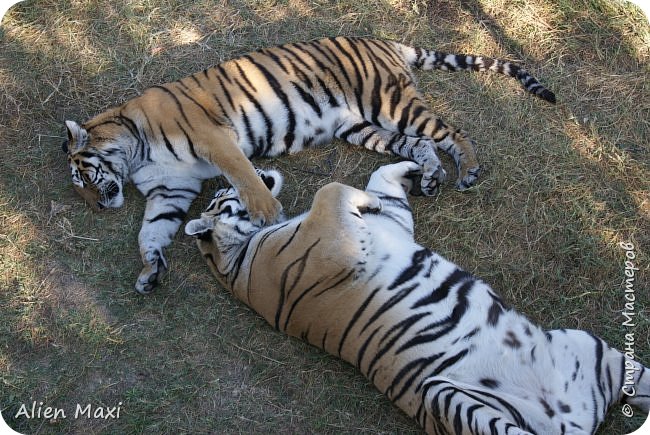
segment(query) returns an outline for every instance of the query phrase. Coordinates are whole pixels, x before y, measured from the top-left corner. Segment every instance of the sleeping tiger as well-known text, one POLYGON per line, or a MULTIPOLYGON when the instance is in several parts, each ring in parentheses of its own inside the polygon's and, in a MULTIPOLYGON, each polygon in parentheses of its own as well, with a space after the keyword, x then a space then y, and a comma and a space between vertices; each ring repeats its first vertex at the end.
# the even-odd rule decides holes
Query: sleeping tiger
POLYGON ((151 292, 168 264, 163 253, 183 220, 191 203, 200 191, 202 180, 222 174, 240 191, 242 201, 255 219, 273 223, 281 208, 256 175, 248 157, 272 156, 327 142, 335 137, 380 153, 402 156, 418 163, 423 170, 422 189, 425 195, 434 195, 446 176, 436 152, 436 147, 453 156, 458 173, 457 188, 463 190, 474 184, 480 171, 472 142, 463 131, 450 126, 430 112, 416 89, 411 67, 426 69, 491 71, 517 78, 527 91, 549 102, 555 102, 555 96, 522 68, 512 63, 484 57, 449 54, 406 46, 399 43, 372 39, 337 37, 264 49, 222 63, 177 81, 149 88, 141 95, 96 116, 81 126, 73 121, 66 121, 67 139, 63 147, 67 153, 74 188, 96 210, 123 205, 123 184, 131 180, 148 201, 138 239, 144 267, 136 283, 136 290, 141 293, 151 292))
MULTIPOLYGON (((236 188, 221 189, 201 217, 186 223, 185 232, 196 237, 199 249, 220 283, 277 329, 304 340, 356 366, 389 399, 419 423, 428 433, 555 434, 592 434, 603 421, 609 407, 620 401, 650 411, 650 371, 586 331, 565 329, 544 330, 508 306, 490 286, 413 240, 413 218, 405 193, 416 187, 422 167, 410 161, 384 166, 372 174, 365 192, 334 182, 317 191, 310 211, 293 219, 265 227, 252 220, 236 188)), ((282 181, 276 170, 259 173, 273 194, 277 195, 282 181)))

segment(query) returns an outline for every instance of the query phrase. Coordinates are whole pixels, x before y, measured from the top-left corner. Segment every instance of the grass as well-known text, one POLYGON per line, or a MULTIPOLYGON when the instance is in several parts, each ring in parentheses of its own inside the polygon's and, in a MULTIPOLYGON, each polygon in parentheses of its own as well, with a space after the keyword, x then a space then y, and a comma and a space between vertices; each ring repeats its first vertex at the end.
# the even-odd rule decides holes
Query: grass
MULTIPOLYGON (((168 253, 171 270, 152 297, 137 296, 132 288, 140 266, 136 240, 144 205, 134 188, 129 188, 124 209, 94 215, 72 191, 64 156, 60 151, 64 118, 82 121, 154 84, 172 80, 228 58, 267 45, 333 35, 374 35, 454 52, 470 52, 518 60, 559 96, 555 107, 523 94, 516 82, 492 75, 429 73, 419 75, 422 91, 435 111, 476 138, 485 171, 477 187, 461 195, 447 183, 437 199, 413 199, 417 239, 487 280, 513 305, 546 327, 587 328, 622 349, 627 329, 622 326, 624 254, 618 242, 633 242, 640 274, 635 286, 637 301, 636 352, 641 362, 650 363, 649 279, 650 219, 650 31, 647 21, 631 6, 603 0, 468 1, 374 0, 346 1, 206 1, 137 0, 126 2, 30 0, 13 7, 0 25, 0 150, 0 409, 13 428, 28 433, 417 433, 418 427, 385 399, 351 367, 300 342, 277 333, 217 285, 189 239, 179 234, 168 253), (120 419, 13 419, 20 405, 35 400, 73 412, 76 403, 112 407, 122 402, 120 419)), ((287 177, 281 200, 291 215, 305 210, 318 187, 335 180, 362 187, 372 170, 390 160, 334 143, 323 148, 258 164, 278 167, 287 177)), ((600 434, 632 432, 644 418, 626 419, 614 408, 600 434)), ((216 184, 210 181, 189 214, 194 217, 203 208, 216 184)), ((453 175, 451 161, 443 161, 453 175)))

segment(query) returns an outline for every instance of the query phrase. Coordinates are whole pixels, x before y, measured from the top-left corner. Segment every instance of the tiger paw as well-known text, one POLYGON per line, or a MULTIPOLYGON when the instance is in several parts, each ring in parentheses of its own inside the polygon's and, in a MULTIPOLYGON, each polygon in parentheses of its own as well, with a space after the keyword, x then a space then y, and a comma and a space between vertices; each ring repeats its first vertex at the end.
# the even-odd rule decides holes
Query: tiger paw
POLYGON ((143 295, 151 293, 158 284, 162 276, 167 269, 167 263, 163 255, 158 251, 147 253, 144 257, 145 264, 139 276, 135 285, 135 290, 139 293, 143 295))
POLYGON ((362 214, 368 213, 373 214, 378 214, 381 212, 382 206, 381 200, 376 196, 362 191, 358 191, 360 198, 357 199, 358 203, 356 205, 358 211, 362 214))
POLYGON ((277 199, 272 196, 270 191, 266 190, 262 190, 261 192, 257 193, 240 192, 240 196, 248 211, 252 221, 256 223, 270 224, 275 223, 278 219, 282 210, 282 205, 277 199))
POLYGON ((423 169, 421 184, 422 193, 426 196, 435 196, 439 192, 439 188, 446 178, 446 172, 438 161, 436 164, 429 165, 425 165, 423 169))
POLYGON ((480 166, 476 166, 460 172, 456 185, 457 190, 462 191, 467 189, 473 186, 478 178, 481 172, 480 166))

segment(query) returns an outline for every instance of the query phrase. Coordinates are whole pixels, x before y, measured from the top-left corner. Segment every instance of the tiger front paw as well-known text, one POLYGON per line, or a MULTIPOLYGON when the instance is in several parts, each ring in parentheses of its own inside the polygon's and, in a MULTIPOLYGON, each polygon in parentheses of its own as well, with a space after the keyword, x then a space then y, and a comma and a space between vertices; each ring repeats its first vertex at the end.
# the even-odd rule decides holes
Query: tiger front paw
POLYGON ((160 251, 153 251, 144 255, 143 260, 145 265, 140 274, 135 285, 135 289, 138 293, 143 295, 151 293, 158 284, 164 273, 167 269, 167 263, 164 257, 160 251))
POLYGON ((358 195, 354 199, 353 203, 359 212, 359 213, 363 214, 367 213, 374 214, 379 214, 382 209, 382 205, 381 201, 377 196, 361 191, 357 191, 358 195))
POLYGON ((282 205, 277 199, 273 197, 270 191, 266 189, 262 189, 261 191, 257 192, 244 191, 240 192, 240 196, 249 213, 251 220, 256 223, 269 224, 275 223, 278 219, 282 210, 282 205))

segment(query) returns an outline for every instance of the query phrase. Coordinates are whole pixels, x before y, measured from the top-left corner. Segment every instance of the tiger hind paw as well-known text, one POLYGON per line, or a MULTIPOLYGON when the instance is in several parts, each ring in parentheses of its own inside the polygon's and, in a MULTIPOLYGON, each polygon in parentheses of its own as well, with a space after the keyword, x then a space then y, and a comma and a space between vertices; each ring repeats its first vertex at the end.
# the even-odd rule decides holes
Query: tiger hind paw
POLYGON ((422 174, 421 185, 421 189, 422 193, 426 196, 434 196, 438 194, 440 186, 446 178, 446 172, 440 164, 428 168, 425 166, 422 174))
POLYGON ((459 177, 456 183, 456 187, 458 191, 463 191, 473 186, 476 182, 481 172, 480 166, 476 166, 468 169, 459 175, 459 177))

